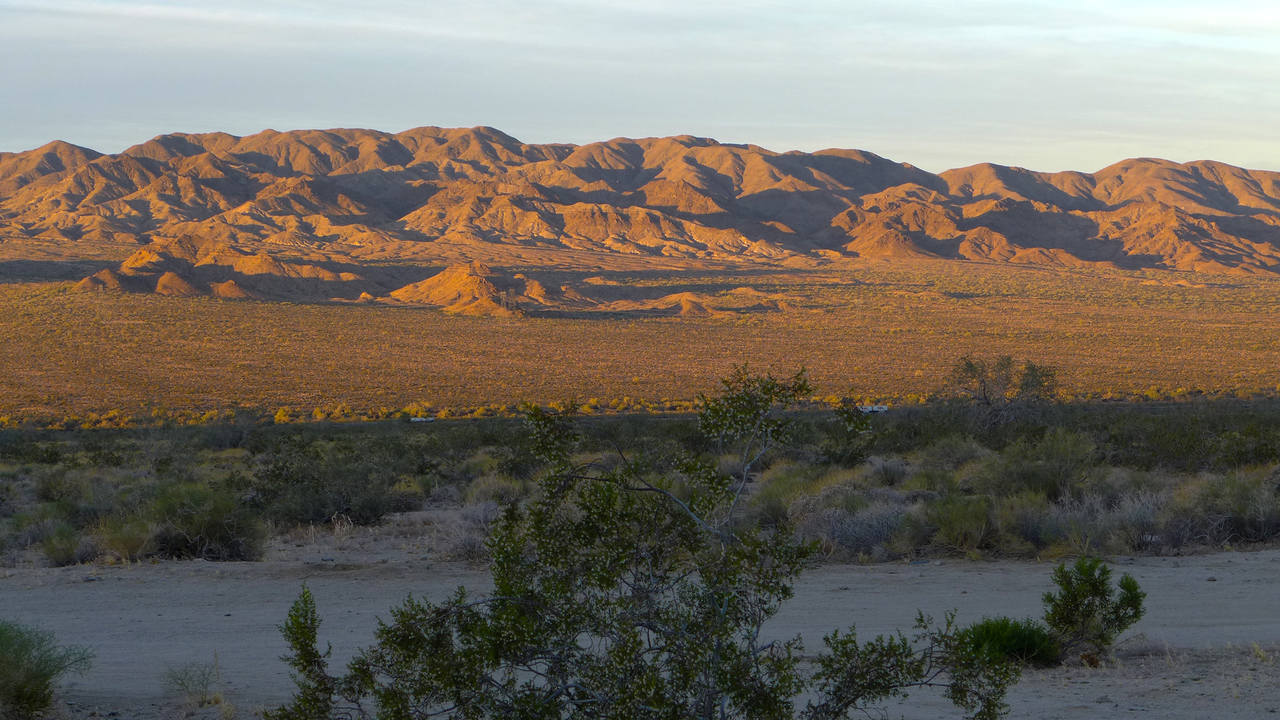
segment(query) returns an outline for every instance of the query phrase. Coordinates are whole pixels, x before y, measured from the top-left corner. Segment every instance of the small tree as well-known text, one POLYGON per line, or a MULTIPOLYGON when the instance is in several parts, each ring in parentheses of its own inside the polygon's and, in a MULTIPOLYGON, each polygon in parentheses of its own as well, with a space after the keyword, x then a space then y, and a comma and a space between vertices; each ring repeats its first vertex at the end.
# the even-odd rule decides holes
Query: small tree
POLYGON ((1121 575, 1118 597, 1111 583, 1111 570, 1097 558, 1081 557, 1069 568, 1062 563, 1053 572, 1053 580, 1058 588, 1057 592, 1046 592, 1043 597, 1045 608, 1045 622, 1056 636, 1064 654, 1069 655, 1079 652, 1095 656, 1107 653, 1118 635, 1140 619, 1145 612, 1144 605, 1145 593, 1141 591, 1135 579, 1127 574, 1121 575))
POLYGON ((1014 386, 1014 359, 1007 355, 992 359, 978 358, 966 355, 958 361, 952 370, 950 379, 955 388, 962 394, 985 406, 1001 405, 1007 402, 1014 386))
POLYGON ((1057 391, 1057 373, 1055 368, 1027 361, 1019 368, 1011 356, 1005 355, 994 358, 977 358, 966 355, 957 361, 950 374, 951 385, 960 395, 967 397, 984 406, 997 407, 1013 402, 1031 402, 1051 400, 1057 391))
MULTIPOLYGON (((342 678, 330 678, 315 644, 314 625, 307 619, 298 633, 285 628, 301 690, 292 704, 270 715, 272 720, 303 718, 303 705, 318 709, 312 719, 377 717, 381 720, 424 720, 428 718, 729 720, 739 718, 828 720, 866 711, 880 700, 918 687, 939 686, 973 718, 992 719, 1004 713, 1003 695, 1018 674, 1017 664, 994 660, 960 639, 949 617, 940 627, 921 617, 912 640, 900 635, 860 641, 852 630, 829 635, 810 672, 801 663, 801 639, 762 641, 762 628, 792 593, 792 585, 813 550, 788 532, 737 528, 731 521, 747 475, 722 475, 710 462, 694 456, 620 457, 610 467, 574 464, 575 435, 564 416, 533 408, 526 412, 535 447, 548 467, 527 507, 509 506, 488 540, 495 591, 479 599, 461 589, 443 603, 409 599, 378 626, 376 643, 360 653, 342 678), (314 692, 328 687, 338 696, 326 712, 314 692), (797 709, 796 698, 809 690, 814 700, 797 709)), ((788 381, 749 376, 743 369, 727 381, 722 395, 705 399, 700 425, 718 441, 741 450, 746 469, 788 430, 784 407, 808 390, 802 373, 788 381)), ((311 618, 310 594, 304 592, 290 617, 311 618)))
POLYGON ((1053 399, 1057 391, 1057 370, 1051 366, 1039 365, 1027 360, 1022 369, 1015 398, 1024 401, 1047 401, 1053 399))

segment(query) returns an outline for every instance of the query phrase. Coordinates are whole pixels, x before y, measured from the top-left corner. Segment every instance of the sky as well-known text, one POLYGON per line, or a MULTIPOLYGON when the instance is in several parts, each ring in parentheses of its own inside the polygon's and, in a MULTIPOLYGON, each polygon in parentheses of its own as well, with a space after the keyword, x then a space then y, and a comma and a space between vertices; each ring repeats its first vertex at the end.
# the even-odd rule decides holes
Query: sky
POLYGON ((686 133, 783 150, 858 148, 934 171, 987 161, 1042 170, 1096 170, 1127 157, 1152 156, 1181 161, 1212 159, 1252 168, 1280 170, 1280 5, 1276 0, 783 0, 206 0, 0 0, 0 151, 25 151, 57 139, 112 153, 166 132, 224 131, 243 136, 265 129, 364 127, 395 132, 418 126, 494 126, 526 142, 585 142, 686 133))

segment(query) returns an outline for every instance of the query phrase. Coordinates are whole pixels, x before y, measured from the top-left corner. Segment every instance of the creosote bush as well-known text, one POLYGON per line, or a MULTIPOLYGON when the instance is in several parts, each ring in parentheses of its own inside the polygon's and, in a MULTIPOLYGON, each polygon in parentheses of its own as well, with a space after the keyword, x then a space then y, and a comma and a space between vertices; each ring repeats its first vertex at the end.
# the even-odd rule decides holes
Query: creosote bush
POLYGON ((199 484, 182 484, 167 487, 152 501, 147 511, 155 529, 149 542, 159 556, 179 559, 198 558, 213 560, 257 560, 261 555, 266 532, 258 517, 242 505, 227 491, 199 484))
MULTIPOLYGON (((268 720, 316 720, 375 717, 381 720, 599 718, 758 718, 832 720, 870 713, 879 701, 922 687, 939 686, 968 717, 989 720, 1005 713, 1004 695, 1020 671, 1017 663, 983 652, 961 636, 950 615, 940 625, 919 617, 914 634, 860 638, 852 628, 827 635, 822 650, 803 663, 801 639, 761 642, 760 629, 792 594, 792 584, 814 551, 785 528, 768 531, 738 521, 749 472, 733 476, 720 473, 710 457, 685 451, 620 457, 614 462, 580 464, 579 437, 563 415, 530 407, 526 420, 544 467, 527 502, 508 505, 488 536, 494 593, 478 598, 461 589, 442 603, 410 598, 379 625, 374 644, 360 651, 342 675, 330 675, 327 653, 316 644, 319 619, 311 593, 304 588, 283 628, 298 689, 292 703, 265 714, 268 720)), ((721 447, 734 447, 745 456, 739 467, 748 468, 789 430, 784 411, 805 381, 802 373, 787 382, 743 373, 726 383, 722 396, 704 401, 703 427, 721 447)))
POLYGON ((55 686, 58 680, 66 674, 83 672, 88 669, 93 654, 88 649, 74 646, 59 646, 51 633, 0 620, 0 716, 8 720, 33 720, 43 714, 52 704, 55 686))
POLYGON ((1080 652, 1088 653, 1096 657, 1107 653, 1118 635, 1140 619, 1145 612, 1144 601, 1146 596, 1132 576, 1123 574, 1118 584, 1119 595, 1111 585, 1111 570, 1097 558, 1081 557, 1071 567, 1061 563, 1053 572, 1053 580, 1059 590, 1044 593, 1045 622, 1057 638, 1065 654, 1080 652))

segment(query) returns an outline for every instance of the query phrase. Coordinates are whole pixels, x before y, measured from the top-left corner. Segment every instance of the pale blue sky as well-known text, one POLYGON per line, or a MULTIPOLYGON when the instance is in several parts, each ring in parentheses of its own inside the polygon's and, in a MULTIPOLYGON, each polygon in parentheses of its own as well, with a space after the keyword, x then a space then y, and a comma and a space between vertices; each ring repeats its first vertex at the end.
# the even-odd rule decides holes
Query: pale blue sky
POLYGON ((0 152, 29 149, 58 138, 111 153, 164 132, 223 130, 237 134, 312 127, 370 127, 394 132, 419 125, 493 125, 527 142, 587 142, 615 137, 690 133, 777 149, 860 148, 935 171, 985 161, 1049 170, 1094 170, 1128 156, 1159 156, 1181 161, 1210 158, 1255 168, 1280 169, 1280 3, 1275 0, 1068 0, 773 1, 762 0, 457 0, 170 0, 0 0, 0 152))

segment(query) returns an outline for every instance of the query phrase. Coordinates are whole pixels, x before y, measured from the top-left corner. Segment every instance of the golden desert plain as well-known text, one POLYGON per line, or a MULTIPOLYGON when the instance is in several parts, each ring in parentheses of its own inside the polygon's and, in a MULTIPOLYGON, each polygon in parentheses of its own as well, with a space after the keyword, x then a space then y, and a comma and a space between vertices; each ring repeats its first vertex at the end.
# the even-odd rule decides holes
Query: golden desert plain
POLYGON ((1280 175, 1213 163, 1132 159, 1092 172, 1045 173, 987 164, 934 174, 863 151, 779 152, 688 136, 614 140, 580 146, 525 144, 493 128, 423 128, 397 133, 343 130, 161 136, 111 156, 59 142, 25 153, 0 153, 0 277, 6 310, 0 321, 0 411, 13 422, 56 422, 85 415, 254 411, 376 416, 399 411, 468 414, 521 401, 592 400, 600 407, 661 407, 693 399, 736 364, 809 370, 822 396, 845 392, 901 404, 940 394, 954 361, 965 354, 1022 356, 1057 367, 1064 397, 1161 398, 1275 392, 1279 342, 1275 299, 1280 277, 1280 175))

